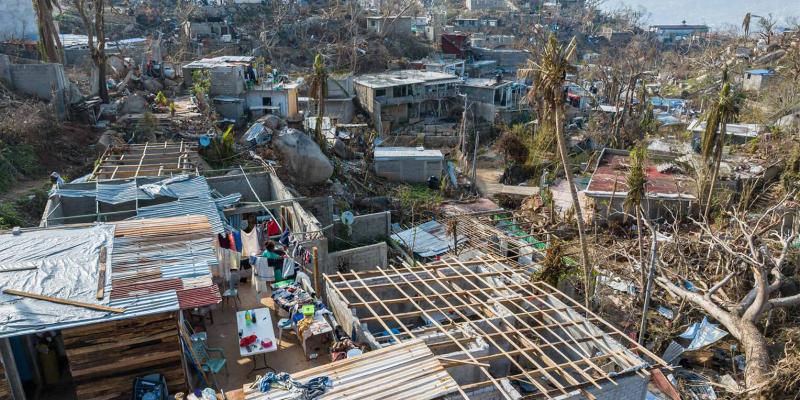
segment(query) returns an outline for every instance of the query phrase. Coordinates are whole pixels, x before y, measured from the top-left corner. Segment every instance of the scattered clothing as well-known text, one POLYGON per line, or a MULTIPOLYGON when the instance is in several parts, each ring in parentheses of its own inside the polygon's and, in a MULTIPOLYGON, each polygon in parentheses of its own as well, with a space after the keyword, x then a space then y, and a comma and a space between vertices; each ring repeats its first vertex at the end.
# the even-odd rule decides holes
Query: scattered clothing
MULTIPOLYGON (((235 245, 235 249, 236 251, 241 253, 243 248, 243 244, 241 236, 241 231, 233 231, 232 234, 235 245)), ((234 250, 233 247, 232 250, 234 250)))
POLYGON ((270 220, 267 224, 267 235, 271 237, 272 236, 282 235, 280 234, 282 233, 280 227, 276 221, 274 220, 270 220))

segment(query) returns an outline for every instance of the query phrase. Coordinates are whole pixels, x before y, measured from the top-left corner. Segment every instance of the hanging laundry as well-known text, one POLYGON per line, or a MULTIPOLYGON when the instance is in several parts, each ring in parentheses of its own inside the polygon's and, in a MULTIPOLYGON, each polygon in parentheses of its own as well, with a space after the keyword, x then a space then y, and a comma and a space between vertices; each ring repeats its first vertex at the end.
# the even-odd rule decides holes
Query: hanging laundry
POLYGON ((222 234, 218 234, 218 239, 220 248, 225 248, 229 249, 230 247, 230 243, 228 239, 227 235, 222 234))
POLYGON ((272 236, 276 236, 281 234, 282 233, 280 227, 276 221, 274 220, 270 220, 267 224, 267 235, 271 237, 272 236))
POLYGON ((262 293, 269 287, 270 283, 275 282, 275 270, 269 263, 267 258, 261 257, 257 257, 253 271, 255 287, 257 293, 262 293))
MULTIPOLYGON (((242 253, 242 244, 241 231, 232 231, 232 235, 234 240, 235 246, 235 251, 242 253)), ((232 250, 234 250, 233 247, 232 250)))
POLYGON ((240 232, 242 245, 242 251, 243 255, 248 256, 252 256, 261 254, 258 238, 257 229, 255 228, 249 233, 242 231, 240 232))
POLYGON ((278 242, 282 245, 286 247, 290 245, 291 234, 290 229, 286 228, 279 238, 278 242))
POLYGON ((229 246, 227 247, 229 250, 236 251, 235 241, 232 232, 230 232, 226 235, 228 236, 228 242, 229 246))

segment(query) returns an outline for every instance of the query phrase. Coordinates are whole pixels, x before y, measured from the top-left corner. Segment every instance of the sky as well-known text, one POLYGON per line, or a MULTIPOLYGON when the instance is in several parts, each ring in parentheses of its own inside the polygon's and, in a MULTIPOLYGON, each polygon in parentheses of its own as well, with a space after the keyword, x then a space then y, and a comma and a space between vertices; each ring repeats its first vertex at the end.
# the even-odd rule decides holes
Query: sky
POLYGON ((660 0, 605 0, 601 8, 607 10, 617 9, 622 5, 634 7, 643 7, 649 13, 646 24, 679 24, 684 20, 689 24, 706 24, 716 29, 723 29, 726 24, 740 26, 744 15, 748 12, 758 15, 766 16, 770 13, 779 20, 779 25, 786 25, 786 18, 792 16, 800 18, 800 0, 660 0))

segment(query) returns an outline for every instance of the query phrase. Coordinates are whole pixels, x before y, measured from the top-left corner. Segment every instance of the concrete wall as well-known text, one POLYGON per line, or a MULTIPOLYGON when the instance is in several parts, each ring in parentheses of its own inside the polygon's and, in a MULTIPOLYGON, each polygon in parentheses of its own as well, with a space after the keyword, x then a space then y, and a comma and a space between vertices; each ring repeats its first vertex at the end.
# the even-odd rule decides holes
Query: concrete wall
POLYGON ((349 242, 358 244, 373 243, 377 241, 384 241, 390 236, 391 224, 391 212, 386 211, 371 214, 355 216, 351 231, 352 231, 348 236, 347 227, 338 220, 334 224, 334 231, 337 238, 342 238, 349 242))
POLYGON ((0 55, 0 78, 9 84, 12 90, 22 95, 31 96, 53 103, 57 114, 60 119, 66 118, 68 114, 67 88, 69 84, 64 72, 63 65, 59 64, 12 64, 8 55, 0 55))
POLYGON ((325 99, 325 116, 338 119, 338 123, 348 124, 352 122, 355 106, 354 107, 353 97, 348 99, 325 99))
POLYGON ((0 40, 19 39, 38 39, 38 32, 36 16, 31 0, 2 0, 0 10, 0 40))
POLYGON ((216 67, 211 70, 211 86, 208 93, 212 96, 232 96, 237 97, 243 94, 245 90, 244 81, 244 69, 240 66, 219 66, 221 67, 216 67))
POLYGON ((335 271, 348 271, 352 270, 359 271, 366 271, 373 270, 377 267, 385 268, 388 264, 388 245, 384 242, 376 244, 329 253, 326 267, 324 268, 325 273, 335 273, 335 271))

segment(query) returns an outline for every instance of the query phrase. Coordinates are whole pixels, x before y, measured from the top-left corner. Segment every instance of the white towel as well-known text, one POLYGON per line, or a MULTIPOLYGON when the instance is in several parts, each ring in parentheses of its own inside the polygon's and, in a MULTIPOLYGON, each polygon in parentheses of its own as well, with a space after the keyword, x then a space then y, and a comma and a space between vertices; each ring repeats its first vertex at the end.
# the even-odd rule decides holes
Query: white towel
POLYGON ((261 293, 267 291, 270 283, 275 281, 274 268, 268 264, 268 259, 264 257, 257 257, 255 265, 253 269, 253 281, 255 284, 256 293, 261 293))

